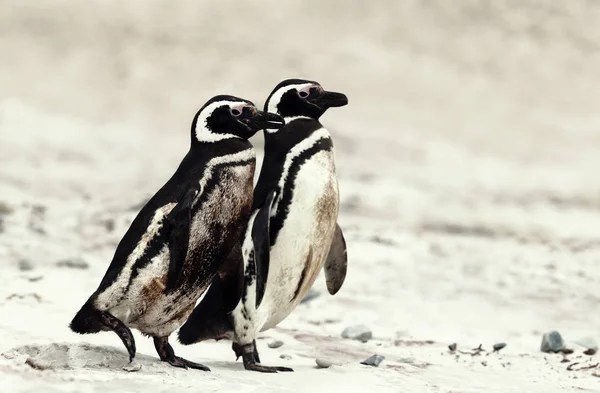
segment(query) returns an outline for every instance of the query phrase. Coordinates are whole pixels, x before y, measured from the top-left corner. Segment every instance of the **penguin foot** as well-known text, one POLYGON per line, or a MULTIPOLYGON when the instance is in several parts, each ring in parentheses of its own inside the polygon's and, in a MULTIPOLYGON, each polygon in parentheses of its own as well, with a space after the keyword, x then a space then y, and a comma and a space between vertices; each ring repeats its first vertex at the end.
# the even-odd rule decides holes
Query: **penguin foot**
POLYGON ((244 366, 246 370, 261 372, 265 373, 288 372, 292 372, 295 371, 291 368, 279 366, 265 366, 261 364, 257 363, 249 362, 244 361, 244 366))
POLYGON ((189 368, 194 369, 205 371, 211 371, 210 368, 198 363, 192 362, 180 357, 174 355, 174 351, 172 347, 168 341, 168 337, 154 337, 154 344, 158 354, 161 360, 166 362, 175 367, 187 369, 189 368))
POLYGON ((210 368, 201 364, 192 362, 177 356, 172 357, 174 358, 160 359, 170 364, 171 366, 181 368, 188 369, 188 368, 211 372, 210 368))
POLYGON ((115 332, 119 337, 125 346, 128 352, 130 358, 130 362, 133 362, 136 352, 136 347, 134 338, 131 331, 122 321, 115 317, 111 314, 107 312, 101 312, 100 317, 101 322, 107 327, 111 330, 115 332))
POLYGON ((288 372, 293 372, 294 370, 290 368, 277 366, 273 367, 260 364, 260 360, 256 346, 256 342, 254 339, 253 342, 249 344, 242 345, 234 342, 232 346, 237 358, 242 357, 244 366, 246 370, 261 372, 265 373, 288 372))

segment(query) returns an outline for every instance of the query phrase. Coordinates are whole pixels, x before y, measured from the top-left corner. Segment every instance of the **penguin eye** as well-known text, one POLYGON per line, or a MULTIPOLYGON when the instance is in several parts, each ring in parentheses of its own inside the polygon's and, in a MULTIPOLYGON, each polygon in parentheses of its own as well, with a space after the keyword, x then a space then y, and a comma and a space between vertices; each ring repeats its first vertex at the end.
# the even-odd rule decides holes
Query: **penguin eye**
POLYGON ((301 98, 307 98, 309 96, 309 92, 304 90, 300 90, 299 92, 298 90, 298 96, 301 98))
POLYGON ((242 111, 238 108, 232 108, 231 111, 230 111, 233 116, 237 117, 241 115, 242 111))

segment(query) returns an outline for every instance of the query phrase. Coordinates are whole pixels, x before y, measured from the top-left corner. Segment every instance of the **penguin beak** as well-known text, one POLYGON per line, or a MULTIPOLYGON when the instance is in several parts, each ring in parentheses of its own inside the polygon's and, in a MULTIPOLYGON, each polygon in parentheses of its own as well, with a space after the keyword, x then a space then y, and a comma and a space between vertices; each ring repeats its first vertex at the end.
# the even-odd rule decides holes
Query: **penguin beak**
POLYGON ((247 124, 251 129, 253 131, 258 131, 262 129, 281 129, 285 124, 284 119, 280 116, 276 114, 268 112, 261 111, 257 111, 247 120, 247 124))
POLYGON ((318 107, 323 110, 333 107, 339 107, 344 106, 348 104, 348 100, 345 94, 334 92, 324 91, 321 95, 313 99, 309 100, 310 103, 318 107))

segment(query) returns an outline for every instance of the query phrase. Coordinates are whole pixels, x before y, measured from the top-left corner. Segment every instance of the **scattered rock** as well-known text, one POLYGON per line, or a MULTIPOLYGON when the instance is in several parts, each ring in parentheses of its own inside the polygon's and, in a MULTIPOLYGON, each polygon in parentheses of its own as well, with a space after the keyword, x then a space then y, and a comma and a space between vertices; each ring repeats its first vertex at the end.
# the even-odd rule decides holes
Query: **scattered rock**
POLYGON ((342 337, 355 340, 360 341, 364 343, 373 338, 371 330, 367 326, 363 325, 356 325, 345 328, 342 333, 342 337))
POLYGON ((378 367, 385 358, 384 356, 379 355, 375 354, 364 361, 360 364, 371 366, 378 367))
POLYGON ((545 333, 542 338, 541 346, 540 348, 542 352, 549 353, 557 353, 564 348, 564 342, 562 337, 558 331, 550 331, 552 332, 545 333))
POLYGON ((3 202, 0 202, 0 233, 4 232, 5 228, 4 221, 4 217, 2 216, 12 213, 13 209, 9 206, 3 202))
POLYGON ((311 288, 307 293, 303 299, 302 299, 301 303, 306 303, 320 296, 320 293, 317 291, 311 288))
POLYGON ((46 363, 32 358, 28 358, 25 362, 25 364, 26 364, 33 368, 37 370, 46 370, 51 368, 51 365, 46 363))
POLYGON ((21 294, 13 293, 6 298, 6 300, 10 300, 15 299, 23 300, 29 297, 30 297, 34 298, 37 302, 41 302, 42 300, 41 296, 39 294, 35 293, 21 294))
POLYGON ((108 232, 112 232, 115 228, 115 223, 114 219, 110 218, 109 218, 104 221, 104 225, 107 231, 108 232))
POLYGON ((42 205, 32 205, 31 215, 29 222, 29 228, 33 231, 40 234, 45 234, 44 224, 46 211, 46 207, 42 205))
POLYGON ((380 244, 386 246, 394 246, 395 244, 395 242, 393 240, 385 238, 379 235, 373 235, 370 240, 375 243, 380 244))
POLYGON ((61 267, 63 267, 75 269, 88 269, 89 265, 86 261, 81 258, 74 258, 72 259, 66 259, 56 262, 56 266, 61 267))
POLYGON ((591 348, 586 349, 583 353, 586 355, 592 356, 592 355, 596 354, 597 350, 598 349, 591 348))
POLYGON ((0 202, 0 216, 3 215, 7 215, 13 212, 13 208, 4 202, 0 202))
POLYGON ((448 346, 448 347, 451 352, 452 352, 456 351, 457 347, 457 345, 458 344, 454 343, 448 346))
POLYGON ((595 339, 591 337, 585 337, 575 341, 575 344, 588 349, 598 350, 598 345, 595 339))
POLYGON ((560 351, 561 354, 565 355, 569 355, 575 352, 573 351, 575 350, 568 348, 562 348, 560 351))
POLYGON ((505 343, 497 343, 493 345, 493 351, 496 352, 500 351, 501 350, 506 347, 507 344, 505 343))
POLYGON ((30 271, 34 269, 34 266, 29 260, 23 259, 18 262, 18 267, 20 271, 30 271))
POLYGON ((141 370, 142 369, 142 365, 141 364, 134 361, 133 361, 122 367, 123 370, 129 372, 137 372, 141 370))
POLYGON ((318 368, 328 368, 332 366, 333 364, 332 362, 326 359, 321 358, 317 358, 315 361, 318 368))
POLYGON ((35 282, 39 281, 43 279, 43 276, 34 276, 36 277, 32 277, 28 278, 28 281, 31 282, 35 282))
POLYGON ((278 348, 284 345, 283 341, 279 340, 275 340, 271 341, 267 344, 269 348, 276 349, 274 348, 278 348))
POLYGON ((280 357, 281 359, 288 360, 292 359, 293 358, 289 355, 285 354, 281 354, 280 357))

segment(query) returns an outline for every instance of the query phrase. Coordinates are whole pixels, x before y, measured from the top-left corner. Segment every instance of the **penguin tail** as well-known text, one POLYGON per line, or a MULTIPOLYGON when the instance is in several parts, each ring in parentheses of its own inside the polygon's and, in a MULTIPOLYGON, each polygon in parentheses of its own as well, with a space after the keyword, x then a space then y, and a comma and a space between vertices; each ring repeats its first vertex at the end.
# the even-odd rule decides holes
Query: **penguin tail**
POLYGON ((212 339, 218 340, 233 337, 233 328, 228 316, 224 313, 210 316, 202 315, 202 311, 198 306, 194 311, 178 332, 178 339, 181 344, 188 345, 207 340, 212 339))
POLYGON ((74 333, 85 334, 97 333, 103 330, 108 330, 102 323, 99 314, 101 313, 94 307, 91 297, 82 307, 70 323, 69 326, 74 333))
POLYGON ((178 333, 178 338, 181 344, 188 345, 210 339, 220 339, 233 337, 233 327, 229 315, 233 308, 232 306, 233 302, 227 299, 224 283, 221 278, 217 275, 214 279, 206 294, 180 329, 178 333))

